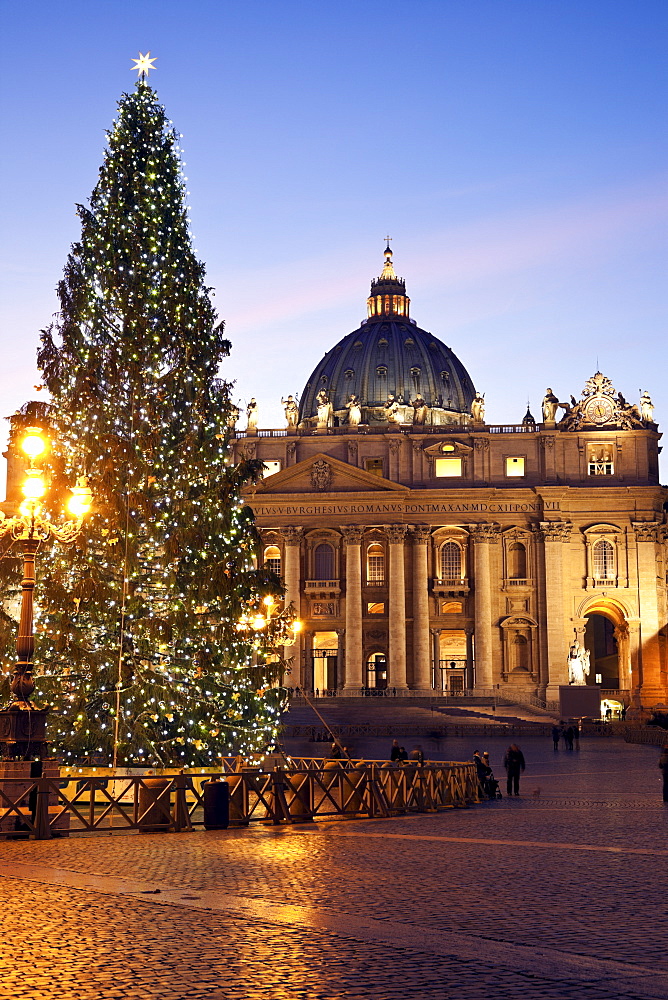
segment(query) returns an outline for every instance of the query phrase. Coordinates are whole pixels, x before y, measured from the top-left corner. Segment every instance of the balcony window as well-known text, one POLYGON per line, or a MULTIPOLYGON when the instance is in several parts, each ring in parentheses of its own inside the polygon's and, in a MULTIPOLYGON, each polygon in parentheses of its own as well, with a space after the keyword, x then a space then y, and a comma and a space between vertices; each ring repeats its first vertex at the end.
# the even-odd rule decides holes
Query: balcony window
POLYGON ((327 543, 322 543, 317 545, 314 551, 314 562, 315 580, 319 581, 330 580, 334 579, 335 562, 334 561, 334 551, 331 545, 327 543))
POLYGON ((506 463, 506 477, 523 477, 525 474, 525 457, 507 457, 505 461, 506 463))
POLYGON ((449 477, 453 478, 462 476, 462 458, 449 457, 447 458, 437 458, 435 461, 435 476, 438 478, 444 478, 449 477))
POLYGON ((264 553, 264 564, 267 569, 279 577, 281 576, 281 556, 280 549, 276 546, 266 546, 264 553))
POLYGON ((382 545, 378 543, 372 543, 367 550, 367 582, 372 583, 383 583, 385 579, 385 554, 382 545))
POLYGON ((615 552, 613 544, 605 539, 601 539, 594 544, 593 549, 593 562, 594 578, 597 580, 614 580, 615 569, 614 565, 615 561, 615 552))
POLYGON ((462 552, 460 547, 456 542, 448 541, 442 546, 440 554, 440 578, 443 580, 460 580, 462 577, 462 552))

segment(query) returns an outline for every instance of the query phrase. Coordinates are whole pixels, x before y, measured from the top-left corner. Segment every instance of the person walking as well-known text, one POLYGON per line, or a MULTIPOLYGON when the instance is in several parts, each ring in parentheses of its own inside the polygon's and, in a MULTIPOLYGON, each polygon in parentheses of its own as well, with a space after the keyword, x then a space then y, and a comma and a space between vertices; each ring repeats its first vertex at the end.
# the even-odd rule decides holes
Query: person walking
POLYGON ((559 748, 559 742, 561 738, 562 732, 561 726, 563 725, 563 721, 560 725, 553 725, 551 732, 554 747, 554 751, 557 752, 559 748))
POLYGON ((563 736, 565 744, 567 750, 572 751, 573 749, 573 729, 570 724, 563 732, 563 736))
POLYGON ((507 774, 507 792, 508 796, 512 795, 514 789, 514 795, 519 797, 519 789, 520 775, 525 769, 525 760, 522 752, 517 744, 511 744, 507 750, 504 759, 504 764, 507 774))
POLYGON ((663 801, 668 803, 668 741, 663 744, 659 758, 658 767, 662 770, 663 778, 663 801))

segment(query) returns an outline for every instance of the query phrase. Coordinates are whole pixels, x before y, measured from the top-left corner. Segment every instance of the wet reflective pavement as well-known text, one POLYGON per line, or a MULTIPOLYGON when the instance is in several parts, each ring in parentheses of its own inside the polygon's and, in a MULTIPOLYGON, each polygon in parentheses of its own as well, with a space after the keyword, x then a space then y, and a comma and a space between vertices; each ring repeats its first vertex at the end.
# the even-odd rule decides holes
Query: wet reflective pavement
MULTIPOLYGON (((4 942, 0 995, 43 1000, 78 998, 296 998, 385 1000, 455 998, 511 1000, 668 997, 668 956, 665 944, 668 807, 662 806, 658 748, 627 745, 617 740, 583 740, 580 751, 553 753, 551 741, 528 739, 521 743, 527 762, 518 800, 505 798, 469 809, 375 821, 344 821, 294 827, 170 835, 130 835, 33 842, 0 842, 0 896, 4 942)), ((484 746, 453 738, 447 745, 451 759, 470 759, 473 749, 489 750, 498 779, 505 743, 488 737, 484 746)))

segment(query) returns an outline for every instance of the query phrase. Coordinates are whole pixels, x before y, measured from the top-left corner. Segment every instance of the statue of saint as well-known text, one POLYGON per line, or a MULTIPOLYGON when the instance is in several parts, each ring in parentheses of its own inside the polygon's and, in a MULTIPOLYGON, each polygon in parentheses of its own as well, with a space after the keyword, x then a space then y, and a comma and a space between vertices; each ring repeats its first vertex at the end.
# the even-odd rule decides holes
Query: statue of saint
POLYGON ((387 401, 385 405, 386 417, 389 423, 396 423, 400 421, 399 409, 399 405, 394 395, 390 393, 387 401))
POLYGON ((294 395, 289 395, 287 400, 281 399, 281 403, 284 407, 286 422, 288 428, 297 427, 299 411, 298 405, 293 396, 294 395))
POLYGON ((554 422, 559 404, 558 398, 553 394, 552 389, 548 387, 542 403, 543 418, 545 422, 554 422))
POLYGON ((240 414, 240 410, 236 405, 232 404, 228 413, 226 422, 227 426, 230 430, 234 430, 240 414))
POLYGON ((413 421, 413 425, 426 425, 429 409, 424 399, 419 392, 411 404, 414 408, 413 421))
POLYGON ((485 416, 485 409, 484 394, 480 395, 476 390, 476 394, 471 404, 471 414, 474 422, 484 424, 485 416))
POLYGON ((333 407, 325 390, 320 390, 316 397, 317 403, 317 426, 319 429, 333 427, 333 407))
POLYGON ((348 412, 348 424, 351 426, 356 426, 360 424, 362 417, 361 405, 357 395, 354 394, 349 396, 349 400, 346 405, 348 412))
POLYGON ((640 398, 640 411, 642 420, 648 422, 653 422, 653 409, 654 409, 652 401, 647 391, 645 389, 640 398))
POLYGON ((577 639, 570 645, 568 660, 568 670, 569 684, 579 686, 586 685, 586 679, 590 672, 590 652, 580 645, 577 639))
POLYGON ((258 406, 255 398, 252 398, 246 408, 247 420, 247 430, 255 430, 258 426, 258 406))

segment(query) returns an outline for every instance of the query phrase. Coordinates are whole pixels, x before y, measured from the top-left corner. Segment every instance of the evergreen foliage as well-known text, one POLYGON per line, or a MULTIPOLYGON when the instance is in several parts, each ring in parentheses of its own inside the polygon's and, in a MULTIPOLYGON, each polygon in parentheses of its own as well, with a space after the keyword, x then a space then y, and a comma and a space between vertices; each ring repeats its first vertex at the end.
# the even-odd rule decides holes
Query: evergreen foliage
POLYGON ((260 546, 251 511, 240 502, 241 486, 259 475, 260 463, 231 464, 229 443, 230 387, 217 376, 229 348, 204 281, 205 271, 192 251, 178 138, 153 90, 141 79, 132 93, 123 95, 89 207, 78 206, 82 237, 72 248, 58 290, 61 308, 54 324, 43 332, 38 362, 52 399, 48 417, 54 447, 49 462, 53 496, 61 498, 79 474, 89 475, 95 506, 76 545, 45 548, 38 557, 36 641, 37 701, 53 705, 48 732, 58 754, 71 761, 93 757, 110 763, 118 725, 118 764, 214 764, 221 754, 260 750, 276 736, 280 691, 271 687, 271 636, 237 631, 237 619, 279 586, 273 576, 252 566, 260 546))

